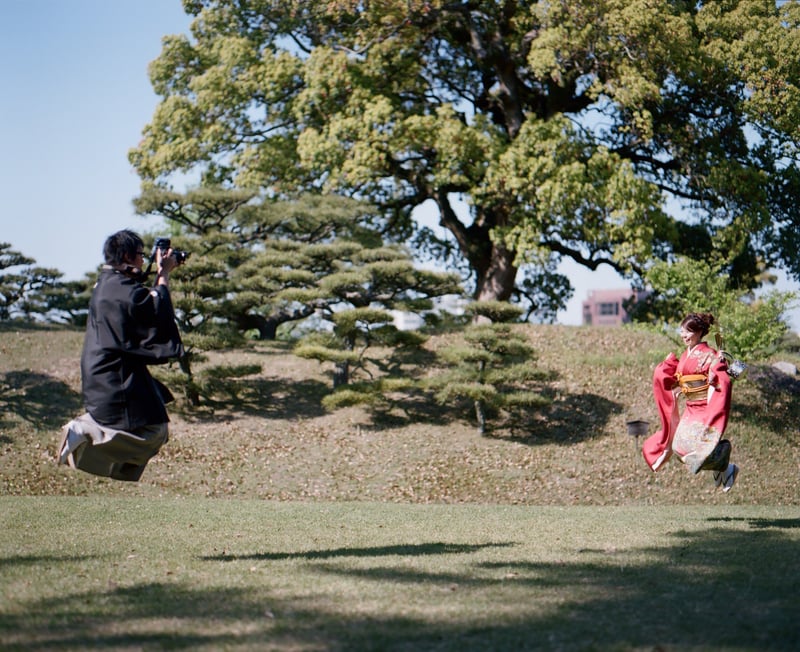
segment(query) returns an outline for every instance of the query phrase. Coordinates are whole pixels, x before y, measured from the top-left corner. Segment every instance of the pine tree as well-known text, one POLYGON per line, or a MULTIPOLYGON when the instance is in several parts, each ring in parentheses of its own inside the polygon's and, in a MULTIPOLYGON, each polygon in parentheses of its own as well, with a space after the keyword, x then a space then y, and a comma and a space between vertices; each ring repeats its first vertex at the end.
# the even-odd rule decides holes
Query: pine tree
MULTIPOLYGON (((407 347, 418 347, 425 339, 419 333, 399 330, 393 323, 393 311, 420 313, 433 308, 432 298, 460 292, 459 280, 455 275, 416 269, 408 252, 399 247, 364 248, 351 243, 347 252, 340 251, 335 270, 321 280, 318 290, 320 296, 333 298, 320 312, 323 319, 332 325, 331 333, 325 334, 314 334, 301 341, 295 350, 298 356, 334 363, 333 389, 348 385, 354 370, 370 373, 370 368, 390 366, 383 359, 387 354, 367 355, 368 349, 378 346, 394 348, 398 354, 407 347)), ((306 302, 313 293, 300 293, 288 291, 280 295, 306 302)))
POLYGON ((370 373, 370 367, 380 367, 383 355, 367 355, 367 350, 376 345, 400 350, 419 346, 425 339, 418 333, 399 330, 393 323, 393 311, 419 313, 433 309, 432 298, 461 292, 457 275, 416 269, 409 253, 399 246, 369 248, 350 243, 341 243, 335 268, 321 280, 316 290, 300 292, 286 291, 280 295, 303 302, 324 297, 333 298, 320 311, 321 317, 333 326, 329 334, 315 334, 301 341, 296 349, 297 355, 334 363, 333 385, 335 389, 349 384, 354 370, 370 373))
POLYGON ((536 368, 534 351, 523 335, 515 331, 509 322, 519 317, 521 311, 518 307, 495 301, 470 303, 467 311, 475 317, 474 322, 463 331, 463 340, 447 346, 436 352, 438 365, 443 371, 425 380, 425 386, 434 391, 437 401, 442 404, 469 402, 474 410, 479 432, 483 436, 487 431, 487 421, 502 411, 511 416, 518 410, 542 407, 550 402, 533 388, 545 378, 536 368))
MULTIPOLYGON (((67 305, 58 298, 66 293, 68 289, 74 290, 78 286, 67 286, 59 280, 63 275, 58 269, 35 266, 35 260, 13 249, 10 243, 0 243, 0 320, 7 320, 16 317, 29 319, 36 317, 45 319, 54 318, 54 313, 67 305)), ((72 309, 78 309, 74 302, 69 304, 72 309)))
MULTIPOLYGON (((246 345, 248 338, 269 339, 289 335, 292 329, 308 326, 310 319, 329 323, 345 339, 345 350, 354 351, 358 340, 343 323, 343 308, 416 310, 428 308, 430 297, 460 291, 456 276, 415 269, 408 253, 400 246, 383 246, 381 234, 382 221, 367 205, 341 197, 309 195, 290 201, 277 202, 260 198, 256 193, 216 188, 201 188, 181 194, 149 187, 136 202, 139 212, 163 215, 173 227, 174 245, 192 252, 188 260, 172 277, 173 300, 188 350, 181 364, 193 402, 198 402, 204 382, 193 378, 192 360, 215 348, 246 345)), ((372 341, 387 330, 376 325, 392 319, 373 315, 370 337, 372 341)), ((344 383, 348 382, 350 361, 341 361, 340 377, 344 383)), ((358 329, 366 322, 357 319, 358 329)))

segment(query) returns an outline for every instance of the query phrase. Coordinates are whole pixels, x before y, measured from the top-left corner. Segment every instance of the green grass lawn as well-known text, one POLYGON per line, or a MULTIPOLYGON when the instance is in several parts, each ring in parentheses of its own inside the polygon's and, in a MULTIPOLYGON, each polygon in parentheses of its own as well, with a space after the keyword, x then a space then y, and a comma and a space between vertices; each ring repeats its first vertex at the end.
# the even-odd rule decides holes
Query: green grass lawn
POLYGON ((43 497, 0 497, 0 647, 4 650, 156 649, 241 650, 795 650, 799 648, 800 507, 736 506, 670 506, 548 507, 497 505, 431 505, 358 502, 288 502, 197 498, 43 497))

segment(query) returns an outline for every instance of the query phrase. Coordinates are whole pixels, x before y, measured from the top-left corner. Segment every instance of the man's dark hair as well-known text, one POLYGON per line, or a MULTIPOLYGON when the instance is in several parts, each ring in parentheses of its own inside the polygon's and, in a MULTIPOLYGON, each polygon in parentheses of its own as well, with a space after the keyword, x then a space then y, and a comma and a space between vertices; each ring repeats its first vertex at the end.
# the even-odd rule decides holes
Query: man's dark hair
POLYGON ((111 265, 121 265, 126 257, 134 258, 137 252, 141 250, 144 246, 142 238, 136 233, 130 230, 127 229, 116 232, 107 238, 104 245, 104 255, 105 263, 111 265))

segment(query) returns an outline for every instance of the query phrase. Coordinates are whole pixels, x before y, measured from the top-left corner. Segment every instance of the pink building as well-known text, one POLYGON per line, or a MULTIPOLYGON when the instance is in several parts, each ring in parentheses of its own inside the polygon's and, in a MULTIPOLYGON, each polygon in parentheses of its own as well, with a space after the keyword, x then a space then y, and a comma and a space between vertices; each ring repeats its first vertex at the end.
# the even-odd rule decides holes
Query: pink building
POLYGON ((630 289, 623 288, 610 290, 593 290, 588 293, 588 298, 582 303, 583 325, 617 326, 631 321, 623 305, 631 299, 639 300, 646 295, 630 289))

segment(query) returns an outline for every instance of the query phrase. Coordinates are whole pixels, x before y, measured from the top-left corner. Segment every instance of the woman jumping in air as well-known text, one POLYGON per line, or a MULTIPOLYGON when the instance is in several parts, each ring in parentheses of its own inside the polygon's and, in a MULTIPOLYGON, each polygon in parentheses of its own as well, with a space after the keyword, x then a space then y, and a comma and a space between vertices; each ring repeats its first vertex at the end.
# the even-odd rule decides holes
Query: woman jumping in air
POLYGON ((730 411, 731 395, 731 380, 726 359, 703 340, 716 319, 710 313, 690 313, 681 322, 680 335, 687 348, 678 359, 672 352, 655 369, 653 379, 654 396, 660 415, 662 428, 643 443, 643 456, 653 472, 662 467, 673 453, 695 474, 704 469, 712 472, 715 485, 727 493, 733 486, 739 473, 738 466, 730 462, 731 443, 723 437, 730 411), (678 397, 681 393, 685 399, 684 413, 679 416, 678 397))

